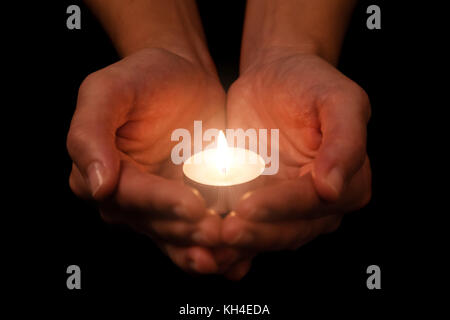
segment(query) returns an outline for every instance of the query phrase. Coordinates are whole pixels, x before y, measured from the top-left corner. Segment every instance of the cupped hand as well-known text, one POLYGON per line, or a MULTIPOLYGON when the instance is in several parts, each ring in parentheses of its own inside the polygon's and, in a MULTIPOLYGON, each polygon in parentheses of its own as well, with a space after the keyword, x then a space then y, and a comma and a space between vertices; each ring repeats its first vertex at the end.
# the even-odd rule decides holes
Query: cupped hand
POLYGON ((232 128, 252 128, 279 129, 279 142, 280 162, 278 174, 268 177, 266 185, 244 196, 234 213, 225 219, 222 232, 223 240, 232 247, 241 250, 241 263, 249 263, 253 254, 268 250, 295 249, 319 235, 336 229, 339 225, 343 214, 361 208, 369 201, 371 194, 371 172, 366 150, 366 128, 370 115, 370 103, 365 91, 323 59, 311 54, 286 53, 273 55, 263 62, 257 61, 243 71, 240 77, 229 90, 227 101, 227 125, 232 128))
POLYGON ((161 49, 144 49, 88 76, 80 87, 76 109, 68 135, 67 145, 73 164, 69 184, 76 195, 98 201, 102 216, 106 221, 124 223, 153 238, 178 266, 187 271, 205 273, 217 271, 218 266, 209 247, 215 246, 220 240, 220 218, 216 215, 209 213, 202 198, 182 182, 181 166, 174 166, 170 157, 172 148, 175 142, 171 142, 172 131, 178 128, 192 128, 194 120, 203 120, 203 127, 223 128, 224 122, 225 94, 215 74, 180 56, 161 49))

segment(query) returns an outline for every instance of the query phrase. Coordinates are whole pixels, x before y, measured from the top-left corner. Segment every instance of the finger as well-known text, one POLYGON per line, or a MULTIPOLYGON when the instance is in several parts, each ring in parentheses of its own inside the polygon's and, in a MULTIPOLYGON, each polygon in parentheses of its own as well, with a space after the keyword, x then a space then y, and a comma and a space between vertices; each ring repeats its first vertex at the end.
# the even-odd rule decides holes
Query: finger
POLYGON ((128 215, 137 215, 141 220, 143 224, 155 218, 168 219, 183 219, 187 221, 197 221, 207 214, 205 203, 202 197, 192 189, 186 186, 180 181, 170 180, 142 171, 127 161, 121 161, 121 172, 116 192, 110 202, 105 203, 103 207, 112 206, 117 209, 113 211, 120 215, 119 219, 127 220, 128 215))
POLYGON ((314 164, 313 174, 316 187, 320 196, 326 200, 331 201, 336 201, 349 183, 352 177, 363 165, 366 154, 366 131, 367 124, 370 114, 370 105, 368 97, 362 89, 355 87, 355 89, 343 94, 330 95, 323 103, 320 107, 319 119, 320 119, 322 135, 322 143, 318 151, 314 164))
POLYGON ((323 218, 285 222, 270 223, 249 221, 236 217, 228 219, 224 222, 223 231, 223 239, 228 245, 258 252, 263 251, 274 251, 288 249, 295 249, 304 244, 310 241, 322 233, 327 233, 333 231, 339 226, 341 219, 341 215, 331 215, 323 218))
POLYGON ((72 166, 72 170, 69 179, 69 184, 71 189, 75 195, 85 200, 92 199, 92 194, 90 190, 89 186, 77 167, 73 162, 72 166))
POLYGON ((159 239, 172 244, 179 245, 196 245, 208 247, 212 247, 218 245, 220 240, 220 230, 221 218, 218 216, 207 216, 197 223, 175 220, 150 220, 149 224, 146 228, 159 239))
POLYGON ((314 187, 311 175, 308 174, 299 178, 290 180, 285 180, 260 188, 248 193, 239 201, 234 214, 242 218, 258 221, 276 221, 290 219, 295 219, 312 217, 319 212, 320 199, 314 187))
POLYGON ((76 109, 72 120, 67 139, 67 147, 69 154, 85 180, 91 195, 97 199, 102 199, 114 191, 118 177, 119 171, 119 154, 115 145, 115 131, 123 124, 126 114, 132 103, 132 94, 119 80, 104 76, 102 72, 98 72, 89 76, 80 87, 76 109))
POLYGON ((207 249, 200 247, 180 247, 169 244, 163 244, 162 246, 164 247, 167 254, 170 258, 176 265, 182 269, 187 272, 201 273, 204 274, 213 273, 217 272, 218 268, 216 263, 211 252, 207 249))
POLYGON ((224 275, 227 279, 234 281, 238 281, 242 279, 249 271, 251 267, 251 263, 252 261, 251 259, 247 259, 242 261, 241 261, 232 266, 224 275))
POLYGON ((329 215, 345 213, 356 210, 366 205, 370 199, 371 195, 371 177, 369 159, 366 156, 366 160, 362 168, 354 175, 345 191, 336 202, 332 203, 322 200, 317 192, 311 175, 307 174, 296 179, 282 181, 256 190, 245 195, 238 204, 235 213, 239 217, 255 221, 281 221, 286 220, 309 219, 321 217, 329 215))
POLYGON ((251 256, 247 252, 242 250, 230 247, 221 247, 213 249, 213 252, 215 260, 219 268, 219 273, 225 273, 232 266, 237 262, 242 260, 245 258, 251 256))

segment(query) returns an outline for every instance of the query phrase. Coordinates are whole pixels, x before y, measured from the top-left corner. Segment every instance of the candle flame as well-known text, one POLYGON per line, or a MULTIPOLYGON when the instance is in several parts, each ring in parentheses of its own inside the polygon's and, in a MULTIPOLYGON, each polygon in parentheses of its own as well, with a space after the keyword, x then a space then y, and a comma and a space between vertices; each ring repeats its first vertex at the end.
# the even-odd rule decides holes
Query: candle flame
POLYGON ((220 131, 218 137, 216 153, 216 161, 217 167, 220 171, 221 172, 226 175, 228 167, 229 167, 229 150, 228 146, 227 141, 223 132, 224 131, 220 131))

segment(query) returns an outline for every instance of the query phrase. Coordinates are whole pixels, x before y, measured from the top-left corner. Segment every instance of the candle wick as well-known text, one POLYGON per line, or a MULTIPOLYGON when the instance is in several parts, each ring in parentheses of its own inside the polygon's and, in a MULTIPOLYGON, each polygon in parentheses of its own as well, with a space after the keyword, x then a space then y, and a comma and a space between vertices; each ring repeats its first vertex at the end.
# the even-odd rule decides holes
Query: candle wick
POLYGON ((222 171, 226 176, 226 172, 227 174, 226 170, 227 171, 225 166, 224 168, 223 166, 222 171))

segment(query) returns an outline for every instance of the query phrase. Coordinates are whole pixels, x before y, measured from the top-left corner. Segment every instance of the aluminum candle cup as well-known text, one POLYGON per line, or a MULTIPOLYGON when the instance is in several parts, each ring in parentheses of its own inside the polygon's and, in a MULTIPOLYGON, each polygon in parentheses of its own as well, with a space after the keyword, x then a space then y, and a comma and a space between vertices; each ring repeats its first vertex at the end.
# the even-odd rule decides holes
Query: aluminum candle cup
POLYGON ((222 131, 218 139, 218 146, 214 149, 209 149, 195 154, 186 160, 183 165, 183 171, 185 182, 199 191, 206 201, 207 206, 221 214, 225 214, 235 209, 236 204, 245 193, 256 188, 262 184, 262 174, 265 168, 265 163, 263 158, 256 153, 250 150, 239 148, 229 148, 222 131))

